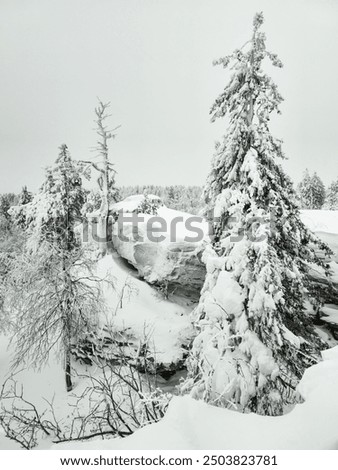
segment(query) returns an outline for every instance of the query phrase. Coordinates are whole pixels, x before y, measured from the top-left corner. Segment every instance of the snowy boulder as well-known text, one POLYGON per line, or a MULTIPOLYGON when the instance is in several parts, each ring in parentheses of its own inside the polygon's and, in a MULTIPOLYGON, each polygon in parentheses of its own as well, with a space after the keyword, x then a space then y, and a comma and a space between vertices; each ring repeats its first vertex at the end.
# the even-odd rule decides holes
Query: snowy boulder
POLYGON ((153 204, 149 207, 151 215, 156 215, 159 207, 163 204, 158 196, 152 195, 134 195, 128 197, 121 201, 111 206, 109 210, 110 215, 115 219, 112 229, 112 244, 120 256, 125 259, 136 268, 136 261, 134 257, 134 247, 137 240, 144 239, 146 236, 146 227, 143 219, 146 217, 149 219, 149 214, 144 214, 145 206, 145 202, 149 201, 153 204), (132 220, 132 214, 138 215, 132 220), (125 219, 120 219, 122 215, 125 219))
POLYGON ((197 300, 205 278, 206 271, 201 256, 208 231, 208 224, 203 218, 167 208, 154 196, 148 195, 146 201, 144 196, 137 195, 128 198, 112 207, 111 211, 117 219, 112 229, 112 245, 119 255, 136 268, 140 276, 151 284, 159 285, 169 292, 183 293, 193 300, 197 300), (123 219, 116 217, 122 215, 123 219))

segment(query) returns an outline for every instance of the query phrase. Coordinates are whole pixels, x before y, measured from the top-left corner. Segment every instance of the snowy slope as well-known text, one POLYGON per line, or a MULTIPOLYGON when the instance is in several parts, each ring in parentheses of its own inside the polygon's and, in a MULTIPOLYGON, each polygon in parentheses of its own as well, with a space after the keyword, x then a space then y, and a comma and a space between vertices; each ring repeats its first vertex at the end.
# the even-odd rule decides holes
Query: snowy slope
POLYGON ((107 317, 102 318, 102 324, 110 323, 114 330, 122 331, 128 329, 136 340, 143 340, 145 336, 150 335, 150 347, 156 352, 156 359, 158 363, 169 364, 183 359, 183 353, 182 344, 186 344, 190 341, 192 330, 189 315, 192 309, 191 305, 184 305, 184 301, 179 304, 164 299, 162 294, 142 280, 133 277, 132 270, 119 261, 118 255, 113 254, 99 260, 97 268, 97 275, 103 279, 111 273, 115 288, 104 286, 104 293, 109 309, 107 317))

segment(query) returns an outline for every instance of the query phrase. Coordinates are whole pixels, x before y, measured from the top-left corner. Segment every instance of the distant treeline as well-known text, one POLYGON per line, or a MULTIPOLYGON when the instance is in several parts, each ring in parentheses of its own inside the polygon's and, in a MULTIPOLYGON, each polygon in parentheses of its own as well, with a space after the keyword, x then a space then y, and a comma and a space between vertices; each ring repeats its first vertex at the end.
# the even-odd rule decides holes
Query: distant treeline
POLYGON ((153 194, 159 196, 167 207, 196 215, 203 211, 204 206, 205 206, 203 198, 203 188, 199 186, 185 186, 181 185, 171 186, 141 185, 137 185, 135 186, 124 186, 118 188, 119 199, 122 200, 129 196, 137 194, 153 194))
MULTIPOLYGON (((173 185, 169 186, 147 185, 137 185, 133 186, 125 186, 115 187, 114 193, 112 197, 112 201, 120 201, 131 195, 140 194, 153 194, 159 196, 167 207, 196 215, 201 215, 206 205, 203 196, 203 187, 199 186, 193 186, 173 185)), ((338 210, 338 179, 335 180, 326 188, 319 176, 315 173, 311 176, 308 170, 306 170, 301 181, 297 186, 296 191, 300 209, 323 209, 338 210)), ((24 187, 19 194, 9 193, 0 194, 0 238, 8 232, 11 222, 8 212, 11 206, 25 204, 30 201, 33 195, 24 187)), ((99 209, 101 200, 99 190, 88 192, 88 205, 93 205, 92 209, 99 209)))

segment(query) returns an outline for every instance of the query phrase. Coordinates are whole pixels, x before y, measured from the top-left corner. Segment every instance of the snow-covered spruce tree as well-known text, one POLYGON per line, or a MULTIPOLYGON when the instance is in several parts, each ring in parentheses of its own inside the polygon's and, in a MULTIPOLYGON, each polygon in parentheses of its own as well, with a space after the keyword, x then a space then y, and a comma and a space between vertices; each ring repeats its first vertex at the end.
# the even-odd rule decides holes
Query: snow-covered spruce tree
POLYGON ((49 353, 56 348, 61 353, 64 363, 67 391, 72 390, 71 365, 71 348, 86 331, 95 327, 95 317, 100 307, 100 290, 89 270, 90 261, 86 259, 85 255, 76 236, 75 227, 80 218, 81 210, 84 198, 79 167, 71 158, 66 145, 62 145, 55 165, 47 169, 45 181, 40 190, 27 205, 27 241, 24 252, 13 264, 8 284, 7 311, 12 312, 15 325, 14 340, 16 344, 16 352, 14 360, 14 367, 26 362, 37 367, 48 361, 49 353))
POLYGON ((217 405, 263 414, 276 415, 283 413, 283 405, 294 401, 294 389, 305 368, 317 361, 319 348, 324 347, 303 310, 307 284, 306 275, 308 263, 322 264, 311 246, 321 244, 302 224, 295 200, 295 193, 291 182, 276 160, 284 157, 280 141, 272 136, 269 129, 270 113, 278 112, 282 98, 274 82, 262 69, 264 59, 271 59, 273 66, 282 67, 281 62, 276 55, 267 51, 265 34, 259 30, 263 22, 263 13, 255 15, 252 36, 243 48, 215 62, 233 70, 230 81, 211 108, 212 120, 225 116, 229 118, 228 130, 221 143, 217 145, 205 191, 209 209, 214 211, 213 227, 214 233, 212 244, 204 252, 207 273, 199 304, 194 313, 195 324, 198 332, 188 359, 188 377, 183 386, 183 392, 189 390, 193 396, 217 405))
POLYGON ((38 192, 27 206, 27 219, 29 225, 30 243, 38 246, 40 242, 47 241, 61 247, 65 253, 70 252, 80 245, 75 236, 75 226, 81 219, 81 211, 85 198, 85 193, 82 186, 81 171, 81 165, 72 160, 67 146, 64 144, 59 148, 60 152, 53 166, 46 168, 46 174, 45 181, 38 192))
POLYGON ((325 205, 328 209, 333 210, 338 210, 338 178, 337 180, 332 182, 328 189, 326 196, 326 201, 325 205))
POLYGON ((322 181, 315 171, 312 177, 311 177, 308 170, 306 169, 302 180, 298 186, 298 191, 300 199, 302 209, 320 209, 323 207, 325 200, 325 187, 322 181))

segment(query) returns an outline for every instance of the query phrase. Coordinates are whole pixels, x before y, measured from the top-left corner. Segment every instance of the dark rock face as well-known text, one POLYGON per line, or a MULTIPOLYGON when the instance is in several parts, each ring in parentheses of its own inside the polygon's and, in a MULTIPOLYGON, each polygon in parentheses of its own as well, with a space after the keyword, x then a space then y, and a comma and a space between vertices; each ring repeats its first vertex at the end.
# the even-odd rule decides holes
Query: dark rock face
POLYGON ((169 291, 174 291, 178 294, 183 293, 188 297, 195 299, 199 298, 200 291, 203 285, 206 273, 206 270, 201 258, 202 247, 188 243, 178 242, 164 245, 151 243, 136 243, 134 247, 134 253, 135 265, 140 275, 148 282, 152 284, 166 285, 169 291))

